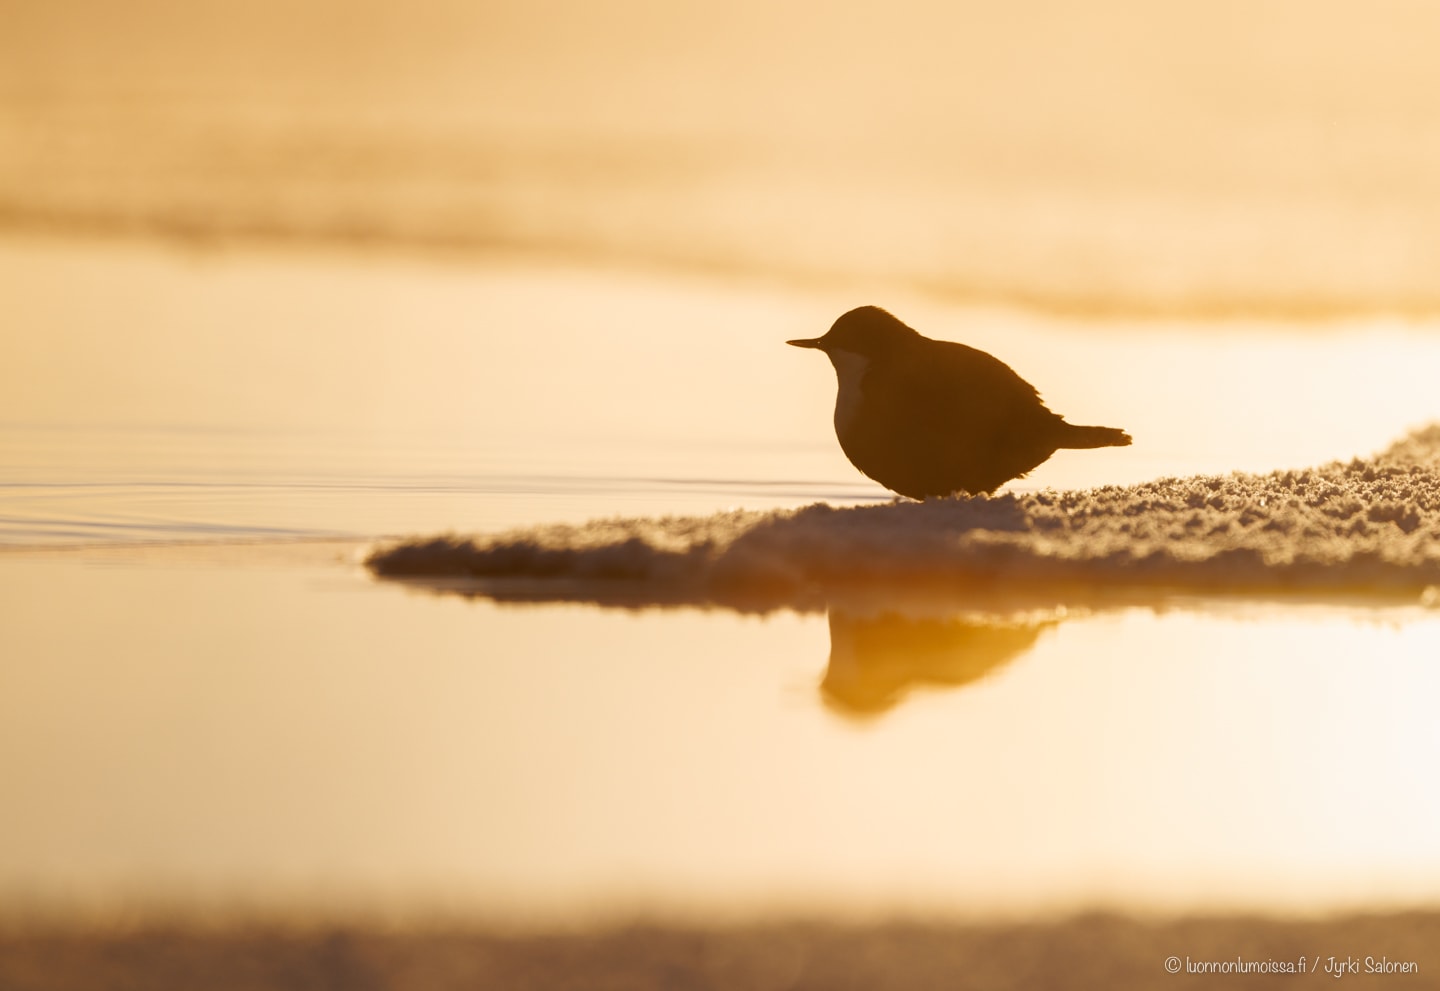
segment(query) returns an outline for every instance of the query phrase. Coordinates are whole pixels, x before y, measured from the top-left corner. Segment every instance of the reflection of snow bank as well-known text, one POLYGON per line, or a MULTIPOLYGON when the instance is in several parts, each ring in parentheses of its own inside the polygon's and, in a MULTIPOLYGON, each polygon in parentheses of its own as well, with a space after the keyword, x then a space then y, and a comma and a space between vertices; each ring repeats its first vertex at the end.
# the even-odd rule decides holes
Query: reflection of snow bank
POLYGON ((836 589, 933 585, 1156 584, 1203 588, 1402 592, 1440 584, 1440 424, 1415 433, 1376 457, 1304 470, 1163 479, 1135 486, 843 508, 818 504, 792 511, 727 513, 703 518, 621 519, 536 527, 488 537, 414 540, 377 551, 367 563, 379 575, 519 581, 538 597, 589 599, 615 594, 644 601, 714 602, 762 608, 813 601, 836 589))

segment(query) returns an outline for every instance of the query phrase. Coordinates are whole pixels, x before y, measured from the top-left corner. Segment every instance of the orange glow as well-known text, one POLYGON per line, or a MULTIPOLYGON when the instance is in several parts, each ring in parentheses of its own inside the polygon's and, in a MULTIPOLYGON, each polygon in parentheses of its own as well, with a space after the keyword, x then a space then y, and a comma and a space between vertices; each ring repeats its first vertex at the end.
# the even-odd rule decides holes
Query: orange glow
MULTIPOLYGON (((475 0, 10 0, 0 22, 0 925, 42 908, 65 920, 200 909, 312 920, 429 913, 510 925, 616 921, 637 913, 746 921, 773 916, 1036 915, 1069 910, 1323 912, 1433 906, 1440 887, 1440 797, 1421 782, 1439 759, 1436 599, 1432 469, 1392 462, 1367 504, 1337 485, 1291 516, 1247 511, 1248 487, 1192 480, 1159 529, 1157 504, 1052 499, 1041 490, 1099 490, 1176 476, 1266 473, 1370 455, 1440 416, 1440 7, 1412 0, 1147 2, 475 0), (855 397, 816 354, 791 349, 867 303, 1008 363, 1084 433, 1035 468, 1038 448, 960 488, 1000 492, 1002 511, 944 532, 855 469, 835 441, 855 397), (637 596, 629 561, 700 560, 723 542, 709 523, 819 503, 879 512, 812 510, 844 530, 861 517, 918 520, 902 542, 881 527, 834 546, 805 527, 774 526, 706 580, 786 589, 788 599, 637 596), (356 562, 379 540, 501 531, 488 552, 520 561, 508 601, 485 600, 464 561, 428 584, 375 581, 356 562), (1400 546, 1406 603, 1245 599, 1227 562, 1270 564, 1310 540, 1360 593, 1400 546), (1103 502, 1107 561, 1046 600, 1026 603, 986 554, 1087 561, 1103 502), (1190 525, 1288 535, 1219 545, 1208 598, 1140 584, 1133 563, 1193 564, 1190 525), (968 597, 937 581, 932 602, 901 582, 916 559, 949 563, 965 540, 968 597), (613 517, 613 546, 540 545, 552 527, 613 517), (1234 499, 1203 520, 1188 500, 1234 499)), ((925 411, 859 443, 934 468, 938 416, 925 411)), ((995 407, 994 380, 963 378, 925 391, 972 407, 945 438, 969 443, 995 407)), ((895 490, 930 496, 944 485, 909 484, 862 456, 895 490)))

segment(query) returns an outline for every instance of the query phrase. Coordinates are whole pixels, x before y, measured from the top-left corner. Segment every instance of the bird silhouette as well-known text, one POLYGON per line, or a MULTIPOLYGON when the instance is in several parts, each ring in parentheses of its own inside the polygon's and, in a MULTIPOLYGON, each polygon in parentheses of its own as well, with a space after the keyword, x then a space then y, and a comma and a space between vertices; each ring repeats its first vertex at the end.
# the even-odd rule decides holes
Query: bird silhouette
POLYGON ((820 349, 830 358, 839 382, 833 423, 842 449, 855 468, 894 492, 916 499, 992 492, 1008 481, 1027 474, 1058 450, 1131 445, 1131 435, 1117 428, 1072 425, 1046 407, 1036 389, 1000 360, 983 351, 956 343, 926 338, 880 307, 864 306, 841 315, 823 337, 788 341, 793 346, 820 349))

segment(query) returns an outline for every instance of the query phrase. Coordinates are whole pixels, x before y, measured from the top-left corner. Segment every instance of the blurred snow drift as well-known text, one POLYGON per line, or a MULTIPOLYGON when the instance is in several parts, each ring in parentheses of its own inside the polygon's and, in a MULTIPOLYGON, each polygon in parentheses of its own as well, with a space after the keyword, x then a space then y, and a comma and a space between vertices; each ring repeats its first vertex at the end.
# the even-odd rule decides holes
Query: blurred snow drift
POLYGON ((1372 458, 1302 470, 1161 479, 1135 486, 838 508, 823 504, 771 512, 730 512, 711 516, 595 520, 583 525, 544 525, 491 536, 418 538, 376 550, 366 562, 377 576, 436 580, 502 597, 545 600, 612 601, 627 605, 713 604, 748 610, 819 607, 838 594, 1052 588, 1071 585, 1098 588, 1170 587, 1218 591, 1420 594, 1440 583, 1440 428, 1438 424, 1413 433, 1372 458))

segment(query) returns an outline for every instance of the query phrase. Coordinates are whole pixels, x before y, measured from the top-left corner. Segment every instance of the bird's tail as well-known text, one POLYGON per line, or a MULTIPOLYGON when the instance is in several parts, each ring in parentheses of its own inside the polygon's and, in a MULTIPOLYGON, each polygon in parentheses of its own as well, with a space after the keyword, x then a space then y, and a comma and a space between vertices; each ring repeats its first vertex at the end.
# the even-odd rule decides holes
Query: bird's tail
POLYGON ((1063 423, 1058 446, 1062 449, 1086 449, 1116 446, 1129 446, 1132 442, 1131 435, 1118 428, 1095 426, 1083 426, 1063 423))

